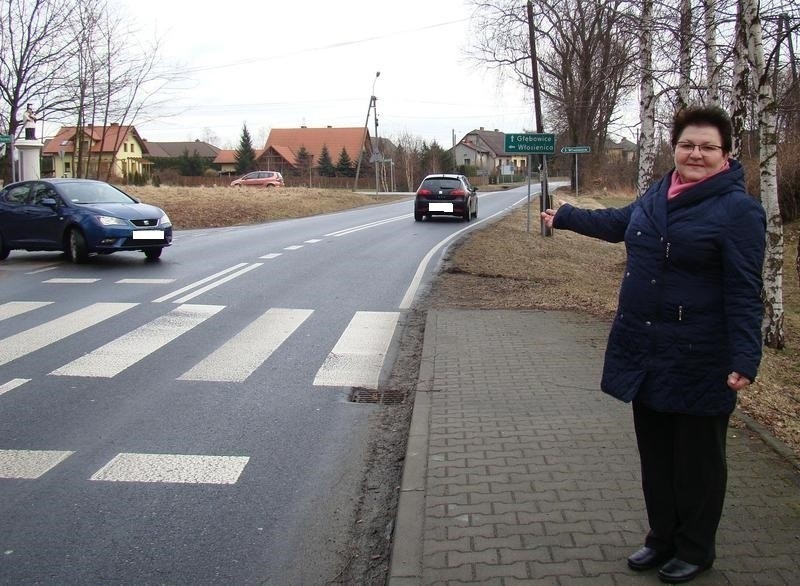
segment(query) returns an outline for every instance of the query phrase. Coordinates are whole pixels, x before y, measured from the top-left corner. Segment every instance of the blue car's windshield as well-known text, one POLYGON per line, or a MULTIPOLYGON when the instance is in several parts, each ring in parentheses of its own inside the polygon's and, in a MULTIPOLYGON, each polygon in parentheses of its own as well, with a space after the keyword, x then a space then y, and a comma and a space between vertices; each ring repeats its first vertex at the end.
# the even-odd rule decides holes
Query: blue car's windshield
POLYGON ((125 194, 112 186, 101 182, 77 182, 73 183, 59 183, 58 188, 62 195, 71 202, 79 204, 100 203, 135 203, 135 201, 125 194))

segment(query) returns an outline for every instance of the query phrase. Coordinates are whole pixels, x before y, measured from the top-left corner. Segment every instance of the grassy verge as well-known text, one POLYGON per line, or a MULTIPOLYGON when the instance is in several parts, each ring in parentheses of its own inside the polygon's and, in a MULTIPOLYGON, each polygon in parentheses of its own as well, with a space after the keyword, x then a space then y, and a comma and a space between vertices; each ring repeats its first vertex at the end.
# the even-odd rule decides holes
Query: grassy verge
POLYGON ((272 188, 268 189, 251 187, 240 188, 222 187, 145 187, 127 186, 124 190, 144 202, 160 207, 166 211, 176 229, 187 229, 232 226, 303 217, 333 212, 405 198, 393 196, 375 196, 344 190, 331 190, 300 188, 272 188))

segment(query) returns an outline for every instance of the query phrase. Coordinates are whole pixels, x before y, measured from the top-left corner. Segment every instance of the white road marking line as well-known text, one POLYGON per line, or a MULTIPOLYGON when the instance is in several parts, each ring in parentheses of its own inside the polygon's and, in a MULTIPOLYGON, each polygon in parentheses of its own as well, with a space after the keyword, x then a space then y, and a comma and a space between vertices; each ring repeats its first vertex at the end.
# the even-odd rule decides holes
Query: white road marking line
POLYGON ((115 281, 115 283, 120 284, 168 284, 172 283, 176 280, 172 278, 126 278, 115 281))
POLYGON ((89 478, 94 481, 167 483, 218 484, 235 484, 249 460, 247 456, 224 456, 124 453, 120 453, 89 478))
POLYGON ((270 260, 278 257, 282 255, 282 253, 268 253, 268 254, 261 256, 260 259, 265 259, 270 260))
POLYGON ((52 265, 54 266, 49 266, 25 273, 27 275, 34 275, 39 273, 46 272, 54 270, 56 270, 61 265, 52 265))
POLYGON ((111 378, 214 315, 225 307, 218 305, 181 305, 164 315, 51 372, 50 375, 111 378))
POLYGON ((223 278, 209 284, 191 293, 173 301, 173 303, 185 303, 198 296, 231 280, 263 265, 263 263, 253 263, 223 278))
POLYGON ((17 316, 30 311, 52 304, 54 302, 32 302, 12 301, 0 305, 0 321, 17 316))
POLYGON ((75 452, 69 451, 20 450, 0 450, 0 478, 37 479, 75 452))
POLYGON ((101 280, 98 278, 54 278, 43 281, 43 283, 48 284, 92 284, 101 280))
POLYGON ((314 310, 271 308, 211 354, 188 371, 179 377, 179 380, 188 380, 226 382, 241 382, 247 379, 296 329, 312 314, 314 310))
POLYGON ((399 312, 372 312, 362 311, 356 313, 317 373, 313 383, 316 386, 359 386, 367 388, 377 388, 383 363, 399 318, 399 312))
POLYGON ((508 209, 512 208, 527 200, 527 194, 526 197, 512 204, 506 208, 496 213, 481 220, 472 222, 471 224, 453 233, 434 246, 425 256, 418 266, 418 268, 398 308, 404 310, 409 308, 413 302, 424 274, 430 261, 434 254, 446 244, 466 231, 501 214, 507 213, 508 209))
POLYGON ((4 384, 0 386, 0 396, 30 381, 32 379, 25 379, 17 378, 11 380, 4 384))
POLYGON ((324 235, 327 237, 338 237, 350 234, 359 231, 383 225, 392 222, 411 218, 414 214, 406 214, 397 217, 385 219, 350 228, 327 234, 324 235))
POLYGON ((304 246, 300 245, 290 245, 292 246, 285 247, 284 250, 291 251, 297 250, 302 248, 304 246))
POLYGON ((158 298, 153 301, 157 303, 165 301, 182 294, 185 292, 197 287, 224 275, 247 265, 247 263, 240 263, 238 264, 190 284, 169 294, 158 298))
POLYGON ((27 330, 11 336, 0 341, 0 366, 20 357, 81 331, 138 305, 137 303, 96 303, 27 330))
POLYGON ((304 241, 305 244, 312 244, 317 243, 322 241, 322 239, 312 239, 304 241))

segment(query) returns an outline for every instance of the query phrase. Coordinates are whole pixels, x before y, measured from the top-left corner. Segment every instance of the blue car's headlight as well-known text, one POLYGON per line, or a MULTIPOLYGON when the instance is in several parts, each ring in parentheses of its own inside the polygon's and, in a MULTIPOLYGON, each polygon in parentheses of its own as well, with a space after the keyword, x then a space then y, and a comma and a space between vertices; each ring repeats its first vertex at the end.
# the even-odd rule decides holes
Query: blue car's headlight
POLYGON ((99 215, 95 217, 99 223, 104 226, 124 226, 129 225, 127 221, 120 218, 99 215))
POLYGON ((167 214, 166 213, 162 213, 162 215, 160 219, 159 220, 159 225, 162 226, 171 226, 171 222, 167 214))

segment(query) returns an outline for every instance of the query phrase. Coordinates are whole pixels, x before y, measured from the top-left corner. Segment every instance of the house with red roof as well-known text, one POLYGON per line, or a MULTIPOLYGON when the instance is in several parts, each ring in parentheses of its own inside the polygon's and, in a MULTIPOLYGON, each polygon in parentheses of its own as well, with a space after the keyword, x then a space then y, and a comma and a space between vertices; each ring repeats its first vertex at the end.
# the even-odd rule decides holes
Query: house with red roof
POLYGON ((45 160, 43 167, 56 177, 108 177, 120 179, 136 175, 149 176, 152 163, 145 158, 148 153, 147 144, 133 126, 114 123, 107 126, 88 125, 81 128, 74 126, 65 126, 60 129, 54 138, 47 140, 43 147, 42 156, 45 160))
POLYGON ((343 148, 354 162, 358 161, 362 151, 372 153, 372 145, 368 130, 363 127, 355 128, 335 128, 330 126, 323 128, 310 128, 303 126, 299 128, 272 129, 262 152, 257 157, 257 163, 261 169, 278 171, 284 173, 298 168, 298 156, 303 148, 311 157, 312 167, 316 167, 324 145, 328 151, 333 163, 336 164, 343 148))
MULTIPOLYGON (((213 163, 219 171, 219 175, 229 175, 236 174, 237 162, 236 156, 237 150, 225 149, 220 149, 213 161, 213 163)), ((254 149, 256 158, 257 160, 261 155, 264 149, 254 149)), ((264 168, 259 170, 273 170, 264 168)))

